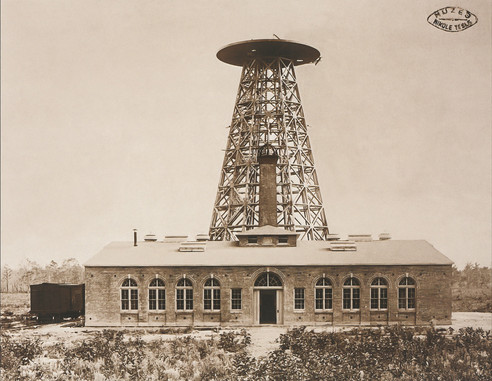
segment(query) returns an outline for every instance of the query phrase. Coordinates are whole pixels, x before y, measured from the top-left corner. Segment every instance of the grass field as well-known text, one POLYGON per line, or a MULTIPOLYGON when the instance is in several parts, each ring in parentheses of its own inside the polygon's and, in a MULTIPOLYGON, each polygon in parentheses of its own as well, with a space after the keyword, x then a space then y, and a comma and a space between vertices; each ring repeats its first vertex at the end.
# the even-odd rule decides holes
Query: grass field
POLYGON ((20 315, 29 312, 30 300, 30 294, 26 293, 0 293, 0 311, 3 313, 10 311, 16 315, 20 315))

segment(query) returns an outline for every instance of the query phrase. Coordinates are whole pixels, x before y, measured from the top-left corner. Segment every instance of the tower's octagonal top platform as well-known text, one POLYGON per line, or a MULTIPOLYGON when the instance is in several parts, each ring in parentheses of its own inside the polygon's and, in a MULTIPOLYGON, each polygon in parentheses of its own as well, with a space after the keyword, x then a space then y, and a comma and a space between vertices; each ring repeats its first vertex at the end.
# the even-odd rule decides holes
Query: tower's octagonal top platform
POLYGON ((255 40, 242 41, 230 44, 218 51, 217 58, 222 61, 231 65, 242 66, 256 57, 269 58, 280 57, 292 60, 295 66, 315 62, 320 56, 320 52, 316 49, 310 46, 292 41, 279 39, 259 39, 255 40))

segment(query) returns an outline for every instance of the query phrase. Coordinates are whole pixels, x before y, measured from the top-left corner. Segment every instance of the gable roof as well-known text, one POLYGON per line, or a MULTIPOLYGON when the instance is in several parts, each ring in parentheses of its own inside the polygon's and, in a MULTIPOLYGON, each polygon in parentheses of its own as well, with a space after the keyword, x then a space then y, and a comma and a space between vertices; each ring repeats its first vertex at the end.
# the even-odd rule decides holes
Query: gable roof
POLYGON ((139 242, 137 246, 133 246, 133 242, 114 242, 109 244, 84 264, 87 267, 113 267, 180 266, 327 266, 358 265, 451 265, 453 262, 424 240, 382 240, 384 241, 356 242, 357 250, 348 252, 344 251, 340 252, 329 250, 330 244, 326 241, 298 241, 297 247, 267 247, 255 246, 239 247, 235 241, 207 241, 205 252, 178 252, 180 243, 148 242, 139 242))

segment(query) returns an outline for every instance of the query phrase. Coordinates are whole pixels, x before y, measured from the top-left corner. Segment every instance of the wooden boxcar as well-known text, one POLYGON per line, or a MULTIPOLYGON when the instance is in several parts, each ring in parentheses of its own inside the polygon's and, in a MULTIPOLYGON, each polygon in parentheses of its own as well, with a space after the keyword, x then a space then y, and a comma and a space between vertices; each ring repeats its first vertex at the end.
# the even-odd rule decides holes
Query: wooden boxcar
POLYGON ((43 283, 30 286, 31 298, 31 313, 37 315, 39 320, 43 321, 50 320, 58 321, 64 318, 74 318, 84 314, 85 310, 85 284, 67 284, 43 283))

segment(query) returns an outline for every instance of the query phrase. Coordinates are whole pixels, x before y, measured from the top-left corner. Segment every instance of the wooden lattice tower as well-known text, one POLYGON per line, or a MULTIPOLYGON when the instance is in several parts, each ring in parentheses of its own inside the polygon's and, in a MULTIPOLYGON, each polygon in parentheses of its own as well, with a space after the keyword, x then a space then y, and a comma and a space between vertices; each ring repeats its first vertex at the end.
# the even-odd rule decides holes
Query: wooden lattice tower
POLYGON ((220 50, 216 55, 220 60, 233 65, 242 66, 242 72, 227 143, 210 229, 211 240, 236 240, 235 233, 259 227, 259 165, 257 159, 257 150, 268 143, 275 148, 279 156, 277 164, 277 226, 300 233, 300 239, 317 240, 325 240, 328 233, 328 229, 305 120, 294 69, 295 66, 315 62, 321 57, 319 51, 309 46, 284 40, 253 40, 232 44, 220 50))

